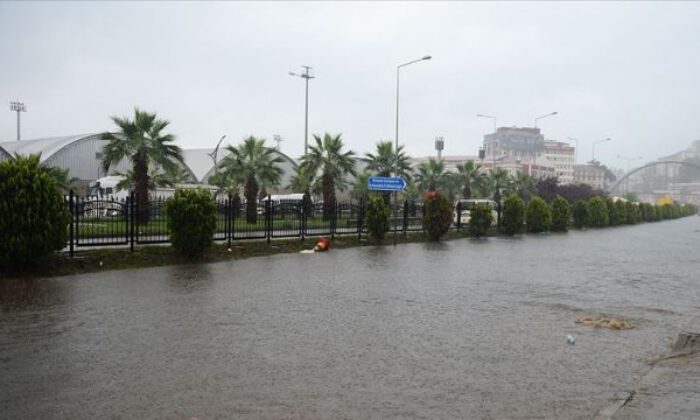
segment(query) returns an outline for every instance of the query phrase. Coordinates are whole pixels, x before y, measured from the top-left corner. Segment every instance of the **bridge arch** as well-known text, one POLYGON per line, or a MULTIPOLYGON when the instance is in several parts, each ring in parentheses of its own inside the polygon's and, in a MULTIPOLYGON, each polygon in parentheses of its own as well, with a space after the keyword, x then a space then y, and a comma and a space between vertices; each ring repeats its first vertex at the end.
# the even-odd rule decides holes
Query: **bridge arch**
POLYGON ((624 181, 634 174, 647 168, 659 165, 672 164, 677 164, 687 166, 695 169, 700 171, 700 165, 695 163, 683 161, 673 160, 664 160, 662 161, 657 161, 646 164, 636 168, 630 171, 623 176, 614 183, 610 188, 610 192, 615 192, 624 181))

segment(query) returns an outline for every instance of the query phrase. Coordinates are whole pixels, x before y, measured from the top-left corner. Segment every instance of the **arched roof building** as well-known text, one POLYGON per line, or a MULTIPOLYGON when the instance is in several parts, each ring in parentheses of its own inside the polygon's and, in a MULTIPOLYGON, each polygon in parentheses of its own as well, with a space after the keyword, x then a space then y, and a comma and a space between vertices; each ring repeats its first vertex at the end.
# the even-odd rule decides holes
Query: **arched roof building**
MULTIPOLYGON (((108 141, 101 139, 101 134, 84 134, 71 136, 56 137, 32 140, 13 141, 0 143, 0 161, 11 159, 17 154, 24 155, 41 154, 41 162, 48 166, 65 168, 69 169, 69 177, 85 181, 93 181, 110 174, 105 173, 101 165, 102 151, 108 141)), ((210 176, 215 172, 214 163, 211 156, 213 149, 183 149, 184 168, 196 182, 207 183, 210 176)), ((283 172, 281 186, 282 190, 288 185, 297 165, 294 160, 279 151, 274 152, 284 160, 281 165, 283 172)), ((110 173, 116 171, 125 172, 131 168, 130 162, 126 159, 110 169, 110 173)), ((219 149, 217 160, 219 163, 227 154, 226 149, 219 149)))

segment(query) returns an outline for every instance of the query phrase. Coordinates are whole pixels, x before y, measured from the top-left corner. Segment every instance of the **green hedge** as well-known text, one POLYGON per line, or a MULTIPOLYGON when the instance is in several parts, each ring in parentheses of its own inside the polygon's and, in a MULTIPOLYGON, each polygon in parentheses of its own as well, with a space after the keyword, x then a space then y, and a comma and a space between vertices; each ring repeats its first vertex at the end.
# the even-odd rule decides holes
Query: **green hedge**
POLYGON ((608 226, 609 219, 607 207, 603 198, 599 197, 594 197, 588 200, 589 212, 590 216, 589 223, 590 226, 600 228, 608 226))
POLYGON ((589 206, 587 201, 583 200, 580 200, 575 203, 573 210, 573 218, 574 226, 580 229, 590 225, 590 211, 589 206))
POLYGON ((46 168, 42 166, 38 155, 24 156, 18 155, 13 159, 0 163, 0 239, 0 266, 15 269, 22 269, 34 264, 40 259, 55 251, 60 250, 65 246, 68 238, 68 227, 70 215, 59 187, 46 168))
POLYGON ((501 228, 504 233, 508 235, 513 235, 520 232, 524 224, 525 208, 524 201, 516 194, 511 194, 504 200, 501 217, 501 228))
POLYGON ((372 196, 367 200, 366 217, 366 224, 370 237, 376 241, 381 242, 390 228, 390 209, 383 198, 379 196, 372 196))
POLYGON ((571 218, 571 206, 567 200, 564 197, 557 195, 553 201, 551 205, 552 215, 552 231, 558 231, 560 232, 567 231, 571 218))
POLYGON ((439 241, 442 236, 446 234, 452 224, 453 216, 453 209, 448 199, 440 193, 436 191, 426 194, 424 201, 423 229, 431 240, 435 241, 439 241))
POLYGON ((529 232, 536 233, 549 231, 552 223, 552 216, 550 208, 542 198, 538 197, 532 197, 527 205, 525 217, 527 226, 529 232))
POLYGON ((172 246, 181 254, 188 257, 200 256, 204 251, 212 245, 216 224, 216 204, 214 199, 208 191, 201 189, 178 189, 173 196, 166 200, 165 208, 172 246))
POLYGON ((477 238, 485 235, 493 222, 493 215, 490 206, 483 204, 477 204, 470 209, 469 231, 470 235, 477 238))

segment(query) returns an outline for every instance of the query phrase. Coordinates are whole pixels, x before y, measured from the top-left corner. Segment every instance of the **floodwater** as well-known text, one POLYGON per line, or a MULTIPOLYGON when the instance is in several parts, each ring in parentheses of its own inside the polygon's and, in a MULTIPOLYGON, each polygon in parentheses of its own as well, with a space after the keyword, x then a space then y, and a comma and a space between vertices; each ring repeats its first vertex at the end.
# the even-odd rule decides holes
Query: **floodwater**
POLYGON ((699 311, 700 216, 680 220, 603 230, 480 240, 457 240, 444 243, 354 248, 313 255, 289 254, 210 264, 109 272, 58 278, 0 281, 0 418, 193 418, 591 418, 619 394, 636 388, 655 357, 668 353, 680 326, 699 311), (574 323, 578 316, 610 315, 630 320, 637 328, 623 331, 596 329, 574 323), (566 335, 576 336, 575 345, 567 345, 566 335))

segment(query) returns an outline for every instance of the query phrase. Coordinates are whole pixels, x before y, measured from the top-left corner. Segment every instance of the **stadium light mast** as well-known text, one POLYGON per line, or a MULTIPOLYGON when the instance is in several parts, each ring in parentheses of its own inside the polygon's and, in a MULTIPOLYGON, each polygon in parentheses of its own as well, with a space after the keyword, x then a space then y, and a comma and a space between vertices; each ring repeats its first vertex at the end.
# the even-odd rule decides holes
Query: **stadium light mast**
POLYGON ((26 112, 26 107, 24 103, 23 102, 15 101, 11 101, 10 104, 10 110, 16 112, 17 114, 17 141, 21 141, 20 130, 20 113, 22 112, 26 112))

